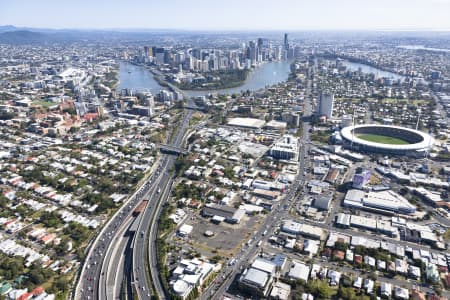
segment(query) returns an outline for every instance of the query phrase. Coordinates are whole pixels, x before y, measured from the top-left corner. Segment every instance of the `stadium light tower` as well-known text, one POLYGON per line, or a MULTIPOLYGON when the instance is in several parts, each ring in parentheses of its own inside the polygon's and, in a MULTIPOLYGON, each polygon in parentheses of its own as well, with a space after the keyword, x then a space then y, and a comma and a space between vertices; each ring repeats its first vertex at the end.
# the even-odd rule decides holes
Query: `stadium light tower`
POLYGON ((352 135, 351 146, 350 148, 353 152, 353 148, 354 134, 355 118, 355 108, 353 109, 352 118, 352 128, 353 126, 352 135))
POLYGON ((416 126, 416 128, 414 129, 418 130, 419 123, 421 114, 421 109, 417 109, 418 115, 416 126))

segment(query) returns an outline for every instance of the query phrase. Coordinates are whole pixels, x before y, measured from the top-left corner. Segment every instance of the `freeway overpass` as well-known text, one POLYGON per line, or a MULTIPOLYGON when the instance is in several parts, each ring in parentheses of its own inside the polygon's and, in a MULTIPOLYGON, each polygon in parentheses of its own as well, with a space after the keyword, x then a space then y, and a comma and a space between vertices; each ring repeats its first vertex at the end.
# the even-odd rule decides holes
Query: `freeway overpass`
POLYGON ((187 152, 185 149, 171 145, 163 144, 156 144, 156 146, 161 152, 166 154, 181 155, 187 154, 187 152))
MULTIPOLYGON (((151 194, 150 199, 151 205, 148 206, 142 214, 142 220, 139 229, 139 234, 135 239, 133 246, 133 274, 135 281, 139 282, 137 286, 137 292, 139 299, 148 299, 150 293, 147 291, 153 290, 154 294, 160 299, 167 299, 169 292, 165 289, 158 264, 157 242, 158 222, 161 211, 170 191, 173 178, 170 172, 175 162, 175 156, 164 154, 161 159, 162 163, 161 167, 158 171, 158 179, 154 182, 158 192, 151 194), (150 275, 148 279, 148 273, 145 267, 148 260, 150 275)), ((174 149, 181 149, 192 113, 188 109, 185 113, 170 144, 174 149)))

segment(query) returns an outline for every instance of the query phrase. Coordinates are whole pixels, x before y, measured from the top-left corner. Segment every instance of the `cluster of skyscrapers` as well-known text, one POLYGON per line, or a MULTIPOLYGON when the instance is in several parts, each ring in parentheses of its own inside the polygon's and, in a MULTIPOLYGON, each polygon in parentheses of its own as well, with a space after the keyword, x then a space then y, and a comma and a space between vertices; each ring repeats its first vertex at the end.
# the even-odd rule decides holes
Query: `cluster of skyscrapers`
MULTIPOLYGON (((285 34, 282 43, 273 42, 266 38, 260 38, 242 44, 242 47, 230 50, 193 48, 179 49, 160 47, 152 47, 146 46, 141 49, 132 59, 140 63, 151 63, 157 65, 166 65, 183 70, 205 72, 232 69, 243 69, 253 67, 264 61, 275 61, 292 59, 301 55, 301 49, 299 46, 291 47, 288 38, 288 34, 285 34)), ((126 52, 124 56, 129 56, 126 52)))

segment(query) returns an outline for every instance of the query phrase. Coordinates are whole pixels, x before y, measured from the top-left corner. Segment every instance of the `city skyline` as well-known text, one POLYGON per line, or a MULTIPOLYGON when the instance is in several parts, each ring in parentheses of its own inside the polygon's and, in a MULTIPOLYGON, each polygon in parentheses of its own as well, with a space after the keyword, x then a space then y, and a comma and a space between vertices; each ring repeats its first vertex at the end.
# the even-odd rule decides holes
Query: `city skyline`
POLYGON ((288 30, 292 31, 315 30, 432 30, 443 31, 450 30, 450 22, 446 12, 450 11, 450 0, 418 0, 408 1, 404 0, 390 1, 384 0, 375 2, 350 0, 339 1, 321 0, 312 2, 287 0, 274 5, 270 2, 253 0, 242 2, 232 0, 225 3, 213 3, 209 1, 199 0, 188 2, 174 0, 161 3, 137 0, 124 2, 118 1, 89 1, 65 2, 50 0, 36 2, 24 0, 14 1, 7 0, 0 3, 0 18, 3 24, 24 27, 63 29, 144 29, 195 30, 288 30))

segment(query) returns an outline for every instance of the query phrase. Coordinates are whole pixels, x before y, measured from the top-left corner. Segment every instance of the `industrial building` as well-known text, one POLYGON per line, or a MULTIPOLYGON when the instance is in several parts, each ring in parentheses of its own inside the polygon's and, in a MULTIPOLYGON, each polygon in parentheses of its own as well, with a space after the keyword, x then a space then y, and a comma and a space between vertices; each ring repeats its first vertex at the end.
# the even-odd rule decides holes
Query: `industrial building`
POLYGON ((301 235, 310 237, 316 239, 322 239, 323 237, 323 231, 321 228, 313 226, 292 221, 293 220, 288 220, 283 222, 281 229, 284 232, 295 235, 301 235))
POLYGON ((235 208, 224 205, 211 204, 204 207, 202 211, 202 215, 206 217, 219 217, 228 222, 233 224, 240 223, 241 220, 245 214, 245 210, 239 209, 235 209, 235 208))
POLYGON ((239 118, 232 118, 228 120, 228 125, 233 126, 251 129, 258 129, 262 128, 265 124, 265 121, 263 120, 252 118, 243 118, 237 117, 239 118))
POLYGON ((376 211, 381 213, 392 214, 396 213, 407 214, 411 214, 416 211, 416 207, 409 203, 407 199, 391 190, 377 192, 369 191, 371 192, 366 192, 359 190, 353 189, 348 191, 344 199, 343 204, 344 206, 368 210, 376 211))

